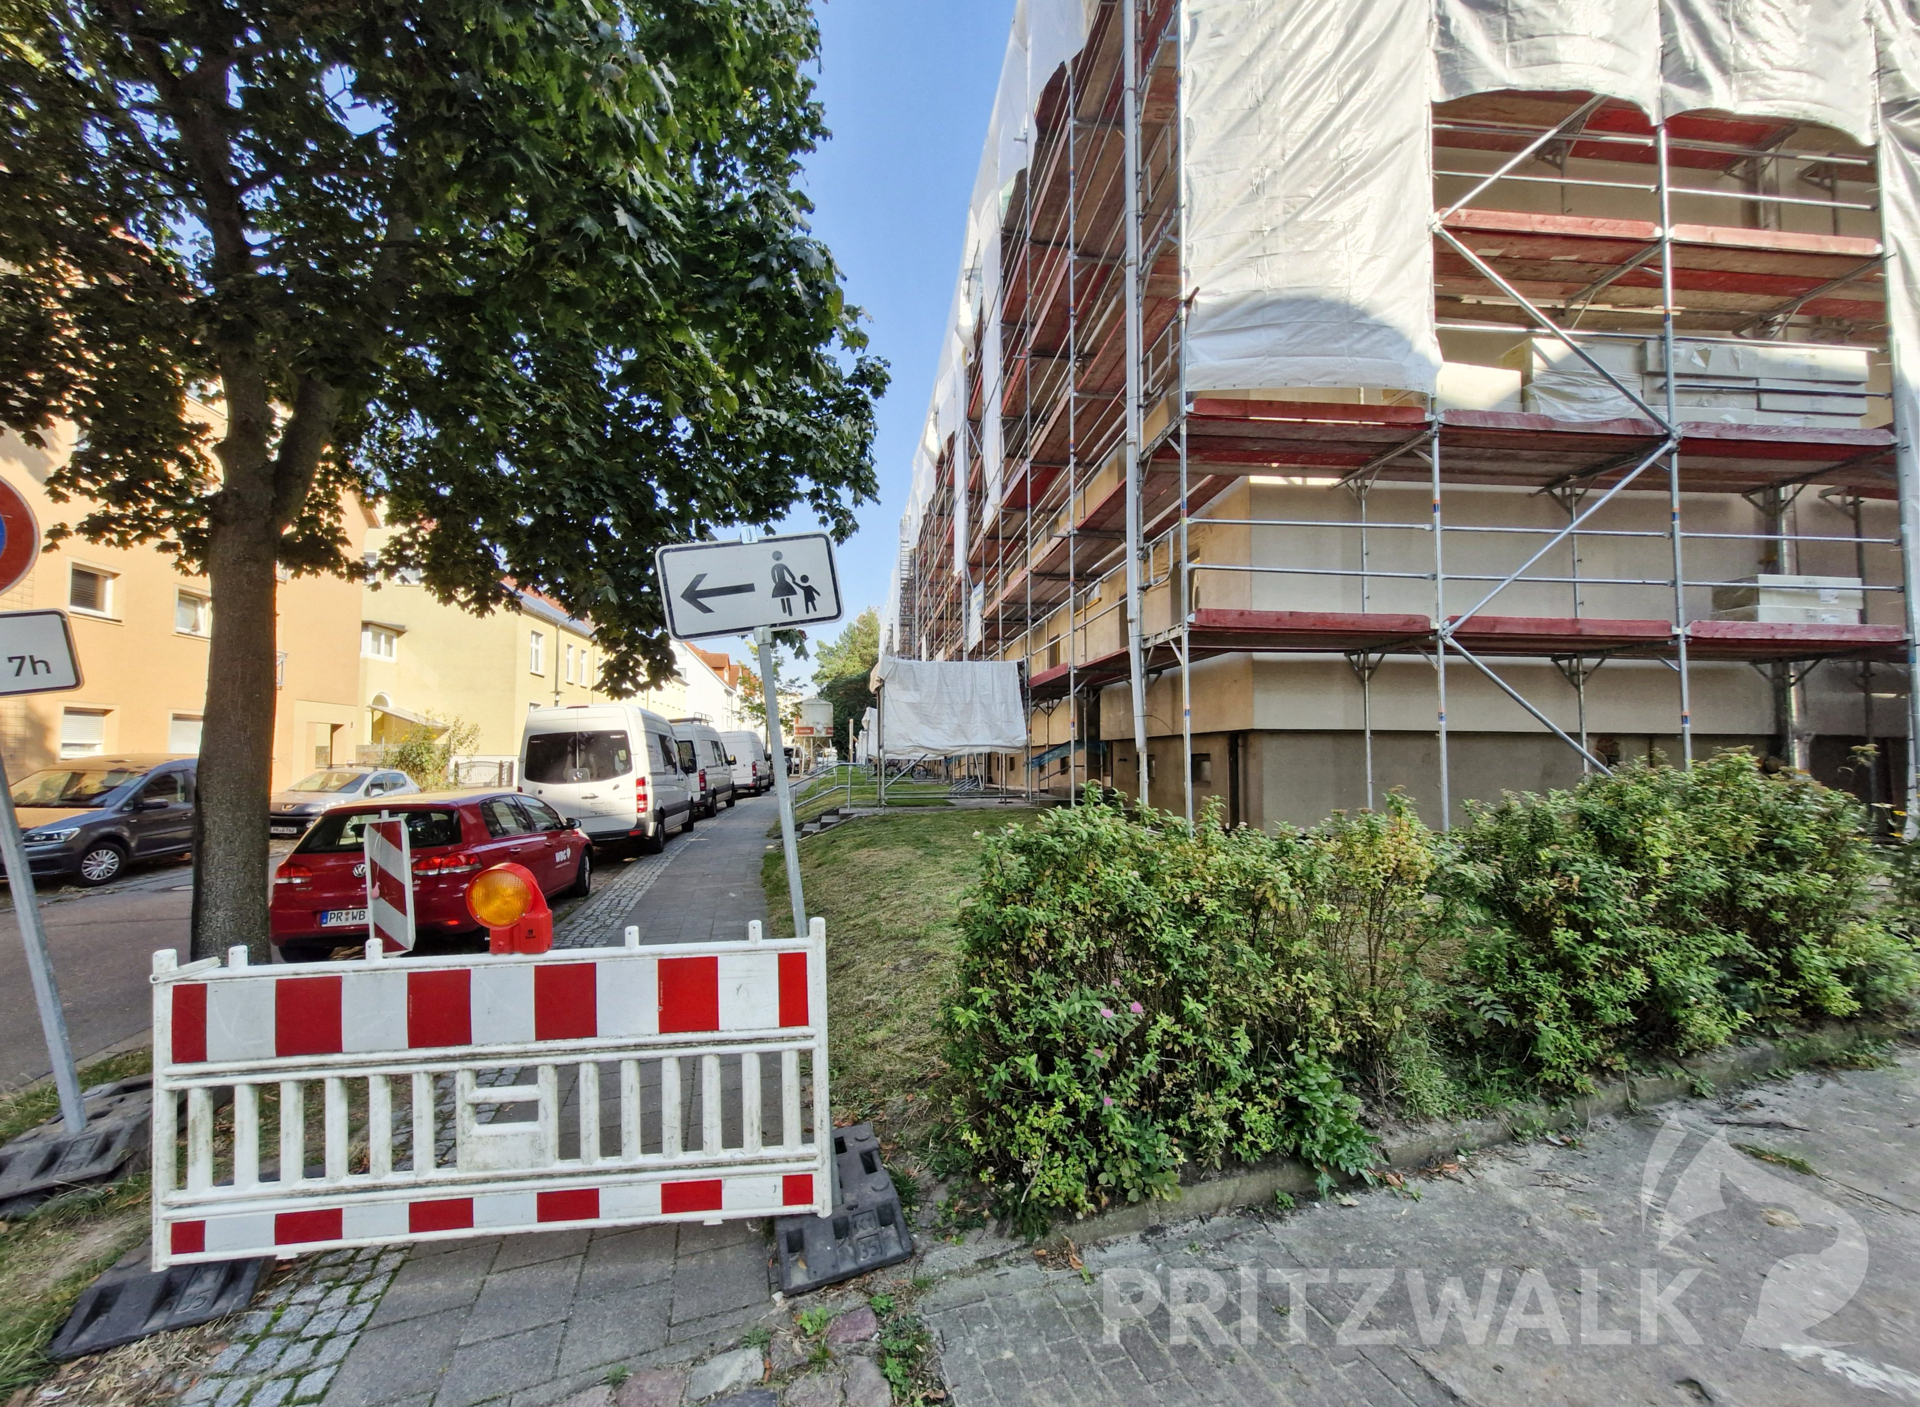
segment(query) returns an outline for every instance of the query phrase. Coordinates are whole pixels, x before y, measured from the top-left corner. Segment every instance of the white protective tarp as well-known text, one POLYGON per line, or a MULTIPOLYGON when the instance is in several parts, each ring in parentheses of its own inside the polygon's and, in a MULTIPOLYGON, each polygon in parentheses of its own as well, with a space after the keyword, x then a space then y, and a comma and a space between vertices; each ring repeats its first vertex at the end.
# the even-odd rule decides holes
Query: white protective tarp
POLYGON ((1874 139, 1874 45, 1865 0, 1661 0, 1663 116, 1710 108, 1742 115, 1797 119, 1831 125, 1870 146, 1874 139))
POLYGON ((1026 748, 1028 736, 1018 665, 1012 662, 926 661, 889 656, 881 658, 870 679, 879 696, 873 747, 890 759, 941 757, 989 751, 1014 751, 1026 748))
POLYGON ((1444 0, 1436 6, 1435 75, 1439 102, 1505 87, 1537 92, 1576 91, 1599 93, 1628 101, 1651 113, 1657 109, 1659 94, 1659 25, 1656 0, 1444 0))
MULTIPOLYGON (((1885 241, 1889 255, 1886 276, 1892 358, 1894 427, 1899 446, 1897 463, 1903 528, 1910 536, 1920 537, 1920 360, 1920 0, 1875 0, 1874 18, 1878 47, 1879 159, 1885 241)), ((1920 605, 1910 592, 1905 602, 1910 630, 1915 624, 1920 605)))
POLYGON ((1186 264, 1190 292, 1186 377, 1189 390, 1303 387, 1378 387, 1432 392, 1441 360, 1432 316, 1432 249, 1426 225, 1431 0, 1292 0, 1188 0, 1184 116, 1188 198, 1186 264))

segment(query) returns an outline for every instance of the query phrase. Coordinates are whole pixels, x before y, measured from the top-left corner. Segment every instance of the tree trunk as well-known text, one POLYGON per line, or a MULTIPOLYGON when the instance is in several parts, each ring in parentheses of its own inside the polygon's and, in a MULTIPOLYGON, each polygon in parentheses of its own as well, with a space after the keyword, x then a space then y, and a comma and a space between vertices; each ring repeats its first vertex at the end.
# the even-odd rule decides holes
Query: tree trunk
POLYGON ((224 955, 230 947, 244 946, 256 963, 270 960, 267 918, 270 885, 268 816, 277 694, 276 546, 279 534, 273 513, 272 473, 263 456, 251 472, 231 462, 215 506, 207 563, 214 609, 198 778, 194 850, 193 959, 224 955))

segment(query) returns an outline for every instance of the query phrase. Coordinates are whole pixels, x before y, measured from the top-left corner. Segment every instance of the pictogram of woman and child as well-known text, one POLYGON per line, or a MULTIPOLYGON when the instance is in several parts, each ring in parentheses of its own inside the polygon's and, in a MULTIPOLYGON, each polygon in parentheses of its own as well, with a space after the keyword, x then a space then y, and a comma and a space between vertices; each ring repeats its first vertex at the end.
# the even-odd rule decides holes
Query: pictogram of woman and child
POLYGON ((782 553, 776 550, 773 554, 774 563, 772 570, 773 584, 771 596, 780 602, 783 614, 789 616, 793 614, 792 598, 798 594, 803 599, 803 613, 811 614, 820 594, 819 589, 810 585, 809 575, 797 575, 784 562, 782 553))

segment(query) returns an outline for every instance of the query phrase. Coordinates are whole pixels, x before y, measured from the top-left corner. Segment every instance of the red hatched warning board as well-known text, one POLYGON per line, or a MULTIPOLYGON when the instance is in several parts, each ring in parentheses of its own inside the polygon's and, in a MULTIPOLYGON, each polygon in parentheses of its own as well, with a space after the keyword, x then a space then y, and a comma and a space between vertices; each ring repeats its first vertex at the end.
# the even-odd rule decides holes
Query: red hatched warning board
POLYGON ((435 959, 387 959, 321 964, 296 969, 207 962, 179 968, 170 952, 155 957, 154 1264, 552 1227, 734 1218, 831 1209, 830 1136, 823 1146, 812 1130, 828 1127, 823 926, 817 919, 804 940, 761 941, 756 923, 744 942, 435 959))

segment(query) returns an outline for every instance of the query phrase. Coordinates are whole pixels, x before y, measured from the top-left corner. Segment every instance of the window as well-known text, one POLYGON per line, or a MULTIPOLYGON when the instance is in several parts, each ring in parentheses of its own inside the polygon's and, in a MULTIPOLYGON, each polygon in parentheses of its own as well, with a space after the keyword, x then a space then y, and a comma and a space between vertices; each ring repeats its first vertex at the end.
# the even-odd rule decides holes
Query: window
POLYGON ((692 773, 697 772, 699 765, 693 742, 685 740, 677 740, 677 746, 678 758, 680 770, 685 773, 692 773))
POLYGON ((203 722, 201 715, 172 714, 169 721, 168 751, 172 753, 197 755, 201 745, 203 722))
POLYGON ((98 569, 75 565, 71 568, 69 602, 70 609, 93 615, 108 616, 113 614, 115 605, 113 588, 115 574, 98 569))
POLYGON ((141 801, 162 801, 170 805, 184 804, 187 800, 183 775, 177 772, 154 777, 140 792, 141 801))
POLYGON ((392 661, 397 657, 397 643, 399 632, 389 627, 363 622, 362 633, 362 657, 392 661))
POLYGON ((499 838, 528 833, 530 826, 518 807, 513 804, 512 799, 504 796, 486 798, 480 804, 480 812, 490 835, 499 838))
POLYGON ((564 678, 567 683, 575 683, 575 648, 570 642, 564 645, 564 678))
POLYGON ((545 674, 544 648, 546 638, 543 631, 535 630, 529 634, 529 671, 534 674, 545 674))
POLYGON ((527 815, 531 829, 537 832, 557 831, 566 828, 560 816, 546 803, 530 797, 521 796, 515 798, 521 810, 527 815))
POLYGON ((211 602, 206 596, 182 590, 176 592, 175 630, 179 633, 201 637, 210 636, 211 602))
MULTIPOLYGON (((338 810, 323 815, 296 848, 297 853, 336 853, 361 851, 364 847, 364 826, 379 817, 378 809, 371 809, 349 812, 338 810)), ((411 848, 416 856, 425 848, 455 845, 462 841, 462 832, 458 813, 452 810, 430 809, 407 809, 399 813, 405 817, 411 848)))
POLYGON ((1211 784, 1212 780, 1211 759, 1210 753, 1193 753, 1191 757, 1191 780, 1196 783, 1211 784))
POLYGON ((526 739, 525 776, 528 781, 545 784, 598 782, 624 776, 632 770, 629 737, 623 730, 533 734, 526 739))
POLYGON ((60 755, 65 758, 95 755, 104 752, 107 711, 67 709, 63 711, 60 738, 60 755))

